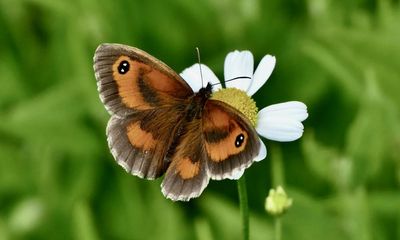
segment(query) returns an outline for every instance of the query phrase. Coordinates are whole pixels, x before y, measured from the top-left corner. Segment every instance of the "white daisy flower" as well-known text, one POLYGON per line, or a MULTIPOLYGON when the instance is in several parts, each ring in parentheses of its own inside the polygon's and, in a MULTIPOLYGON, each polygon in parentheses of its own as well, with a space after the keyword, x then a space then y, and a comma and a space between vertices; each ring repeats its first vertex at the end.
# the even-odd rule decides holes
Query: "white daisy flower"
MULTIPOLYGON (((302 136, 304 128, 302 122, 308 117, 307 108, 304 103, 296 101, 291 101, 268 106, 262 109, 257 114, 257 108, 254 101, 250 98, 254 94, 264 85, 270 76, 275 66, 276 60, 274 56, 268 55, 263 57, 255 71, 254 70, 254 62, 252 53, 249 51, 236 51, 228 53, 225 59, 224 68, 224 76, 226 89, 223 90, 219 80, 209 67, 203 64, 201 66, 203 80, 202 82, 198 63, 186 69, 180 74, 185 81, 191 86, 194 92, 198 92, 201 87, 205 87, 209 81, 213 86, 213 97, 219 100, 218 96, 223 95, 230 90, 237 96, 244 96, 249 99, 240 99, 254 106, 247 115, 246 109, 237 109, 249 117, 259 135, 271 140, 283 142, 287 142, 297 140, 302 136)), ((267 152, 266 146, 260 138, 260 151, 254 161, 260 161, 266 158, 267 152)), ((233 179, 237 179, 241 177, 244 170, 234 173, 233 179)), ((228 102, 227 103, 237 108, 234 103, 228 102)))

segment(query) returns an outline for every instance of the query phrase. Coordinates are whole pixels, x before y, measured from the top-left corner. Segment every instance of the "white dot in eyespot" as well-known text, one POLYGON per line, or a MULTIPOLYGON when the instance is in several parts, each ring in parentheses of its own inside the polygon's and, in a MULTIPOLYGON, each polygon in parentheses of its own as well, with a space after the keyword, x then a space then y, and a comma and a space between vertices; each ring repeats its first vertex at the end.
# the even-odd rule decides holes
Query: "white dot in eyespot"
POLYGON ((243 134, 242 133, 238 135, 235 140, 235 145, 236 147, 240 147, 243 143, 244 142, 244 138, 245 138, 243 134))

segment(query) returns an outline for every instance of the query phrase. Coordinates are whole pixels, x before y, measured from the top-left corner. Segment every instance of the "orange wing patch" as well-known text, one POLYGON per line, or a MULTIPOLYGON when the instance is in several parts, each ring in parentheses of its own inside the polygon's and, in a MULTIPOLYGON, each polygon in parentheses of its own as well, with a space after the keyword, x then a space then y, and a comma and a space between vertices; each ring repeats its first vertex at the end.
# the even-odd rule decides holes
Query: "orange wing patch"
POLYGON ((181 85, 178 81, 173 81, 170 76, 163 73, 149 65, 136 60, 132 60, 126 56, 120 56, 115 62, 112 67, 113 73, 113 77, 115 80, 118 87, 118 93, 121 98, 123 103, 127 106, 139 110, 146 110, 163 105, 173 105, 177 100, 171 97, 171 95, 180 99, 182 94, 187 95, 187 91, 181 85))
POLYGON ((101 44, 96 50, 94 58, 94 67, 100 99, 110 114, 115 114, 122 118, 140 111, 164 107, 172 107, 178 104, 187 104, 188 98, 193 97, 193 92, 189 85, 176 73, 165 64, 142 50, 124 45, 116 44, 101 44))
POLYGON ((114 64, 112 67, 113 71, 113 77, 115 80, 118 87, 118 93, 122 99, 122 101, 126 106, 140 110, 146 110, 152 108, 148 102, 146 102, 140 90, 139 85, 139 77, 145 73, 151 71, 149 65, 142 64, 136 61, 132 61, 129 57, 121 56, 114 64), (125 72, 121 72, 121 68, 126 61, 126 65, 125 72))
POLYGON ((177 163, 177 167, 176 168, 179 173, 180 177, 185 180, 187 179, 191 179, 198 175, 200 170, 200 163, 199 161, 195 162, 191 162, 193 161, 189 158, 183 158, 177 163))
POLYGON ((141 129, 140 126, 140 122, 134 122, 127 126, 127 133, 129 142, 136 148, 141 149, 144 151, 150 150, 154 149, 157 143, 157 140, 155 140, 152 134, 141 129))
POLYGON ((238 154, 244 150, 247 144, 248 134, 244 131, 240 127, 235 121, 230 121, 229 125, 223 127, 226 131, 230 131, 225 138, 217 142, 206 142, 206 149, 212 161, 218 162, 226 160, 229 156, 238 154), (237 144, 238 138, 242 139, 240 143, 241 144, 237 144))
POLYGON ((238 122, 225 111, 208 103, 207 107, 207 111, 205 113, 203 121, 203 126, 205 138, 205 146, 208 154, 211 160, 215 162, 220 162, 228 159, 230 155, 235 155, 241 152, 245 149, 248 139, 248 134, 238 123, 238 122))
POLYGON ((203 121, 203 125, 205 129, 214 128, 223 128, 224 130, 228 130, 230 117, 227 113, 217 108, 213 108, 207 112, 206 113, 205 115, 206 119, 207 120, 203 121))
POLYGON ((236 173, 243 170, 251 165, 260 148, 260 143, 256 132, 244 115, 229 105, 216 100, 211 99, 206 103, 202 120, 203 126, 202 130, 203 134, 205 149, 208 156, 207 169, 211 179, 215 179, 219 180, 229 178, 237 178, 236 173))

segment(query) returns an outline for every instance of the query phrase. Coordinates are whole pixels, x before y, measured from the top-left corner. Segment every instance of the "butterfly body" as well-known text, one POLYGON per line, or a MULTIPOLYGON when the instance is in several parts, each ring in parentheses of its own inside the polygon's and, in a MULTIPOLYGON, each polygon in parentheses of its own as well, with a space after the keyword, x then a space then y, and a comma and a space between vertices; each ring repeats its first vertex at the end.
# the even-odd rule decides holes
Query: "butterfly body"
POLYGON ((186 117, 188 121, 192 121, 194 117, 195 118, 201 118, 201 115, 203 111, 205 105, 207 101, 210 97, 212 93, 212 88, 211 84, 208 84, 205 88, 201 88, 198 93, 197 93, 192 97, 187 109, 187 112, 186 117))
POLYGON ((94 59, 94 68, 101 100, 111 115, 106 131, 109 145, 112 154, 119 165, 132 174, 147 179, 155 179, 165 174, 162 186, 162 191, 165 196, 173 200, 187 200, 200 195, 211 179, 233 178, 234 174, 250 166, 254 158, 258 153, 260 145, 256 132, 244 115, 234 108, 223 102, 212 99, 212 87, 210 83, 195 93, 181 77, 159 60, 141 50, 120 44, 102 44, 97 48, 94 59))

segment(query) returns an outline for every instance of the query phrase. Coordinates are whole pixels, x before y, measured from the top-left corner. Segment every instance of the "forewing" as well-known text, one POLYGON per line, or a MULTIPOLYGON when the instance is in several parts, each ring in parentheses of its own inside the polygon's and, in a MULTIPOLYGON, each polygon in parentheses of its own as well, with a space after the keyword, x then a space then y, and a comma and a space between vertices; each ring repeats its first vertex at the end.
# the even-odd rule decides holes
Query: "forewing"
POLYGON ((257 134, 254 128, 244 115, 229 105, 217 100, 209 100, 206 104, 204 109, 202 121, 203 121, 203 126, 202 130, 204 135, 206 152, 208 157, 207 163, 208 171, 212 179, 222 179, 234 177, 235 173, 242 171, 251 165, 254 159, 258 154, 260 149, 260 145, 257 134))
POLYGON ((127 116, 140 110, 148 110, 160 107, 172 106, 187 99, 193 95, 193 91, 183 79, 165 64, 142 50, 124 45, 118 44, 101 44, 97 49, 94 56, 94 69, 101 100, 108 111, 121 117, 127 116))

